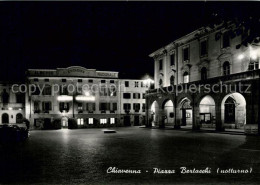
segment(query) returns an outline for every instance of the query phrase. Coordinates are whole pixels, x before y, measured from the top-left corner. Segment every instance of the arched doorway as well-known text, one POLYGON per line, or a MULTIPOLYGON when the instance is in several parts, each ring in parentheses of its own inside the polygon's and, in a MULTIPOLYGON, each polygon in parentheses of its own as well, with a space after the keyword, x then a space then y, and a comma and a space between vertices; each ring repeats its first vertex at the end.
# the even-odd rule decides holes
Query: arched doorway
POLYGON ((172 101, 170 100, 166 100, 162 107, 164 112, 164 125, 167 126, 174 126, 174 106, 172 101))
POLYGON ((181 122, 181 126, 192 126, 192 108, 190 104, 191 102, 188 98, 184 98, 180 103, 181 122))
POLYGON ((2 116, 2 123, 5 124, 9 123, 9 115, 7 113, 3 113, 2 116))
POLYGON ((200 122, 201 128, 215 128, 216 126, 215 122, 216 122, 215 102, 211 96, 207 95, 206 96, 202 98, 199 105, 200 117, 200 122))
POLYGON ((68 118, 66 117, 62 117, 61 120, 61 124, 62 128, 68 128, 68 118))
POLYGON ((20 113, 19 112, 16 116, 16 123, 18 123, 18 124, 23 122, 23 115, 20 113))
POLYGON ((225 96, 222 101, 221 106, 221 121, 225 128, 240 129, 244 129, 244 127, 246 123, 246 101, 243 95, 239 93, 232 93, 230 94, 225 96))
POLYGON ((149 123, 151 123, 152 126, 156 126, 157 125, 158 127, 159 123, 159 106, 157 102, 158 101, 154 101, 151 106, 150 112, 150 116, 149 123))

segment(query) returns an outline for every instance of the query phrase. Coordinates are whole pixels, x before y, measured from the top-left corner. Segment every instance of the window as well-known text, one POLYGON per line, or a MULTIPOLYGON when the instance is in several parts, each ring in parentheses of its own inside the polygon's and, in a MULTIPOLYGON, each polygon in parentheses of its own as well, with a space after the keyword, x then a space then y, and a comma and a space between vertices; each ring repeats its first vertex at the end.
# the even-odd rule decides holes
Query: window
POLYGON ((104 111, 109 110, 110 107, 110 103, 100 103, 99 111, 100 109, 100 111, 104 111))
POLYGON ((115 86, 111 86, 109 90, 110 92, 109 91, 110 96, 116 96, 117 95, 116 91, 116 87, 115 86))
POLYGON ((52 87, 51 86, 46 84, 43 89, 42 95, 52 95, 52 87))
POLYGON ((163 84, 163 80, 161 78, 159 81, 159 86, 162 86, 163 84))
POLYGON ((131 93, 123 93, 123 98, 126 99, 130 99, 131 97, 131 93))
POLYGON ((31 86, 31 91, 32 95, 40 95, 40 90, 38 86, 31 86))
POLYGON ((106 80, 101 80, 101 83, 106 83, 106 80))
POLYGON ((67 86, 61 85, 60 88, 60 95, 69 95, 67 86))
POLYGON ((39 113, 40 111, 39 103, 40 102, 36 101, 34 103, 34 113, 39 113))
POLYGON ((42 102, 42 107, 43 111, 48 111, 52 110, 52 107, 51 102, 42 102))
POLYGON ((144 84, 141 80, 141 87, 144 87, 144 84))
POLYGON ((34 78, 34 82, 38 82, 40 80, 38 78, 34 78))
POLYGON ((80 111, 78 112, 83 111, 83 104, 82 103, 78 103, 78 111, 80 111))
POLYGON ((206 80, 207 78, 207 68, 205 67, 204 66, 201 70, 201 80, 206 80))
POLYGON ((184 72, 183 77, 183 83, 189 83, 189 76, 188 72, 184 72))
POLYGON ((205 40, 201 42, 200 45, 200 56, 204 56, 207 55, 207 40, 205 40))
POLYGON ((109 82, 114 84, 116 82, 113 80, 109 80, 111 81, 109 82))
POLYGON ((93 83, 93 79, 89 79, 88 81, 89 83, 93 83))
POLYGON ((49 79, 44 79, 45 82, 49 82, 49 79))
POLYGON ((59 104, 60 108, 60 112, 66 111, 67 113, 69 110, 69 103, 67 102, 60 102, 59 104))
POLYGON ((78 126, 79 125, 83 125, 84 123, 84 119, 82 118, 78 118, 77 121, 78 126))
POLYGON ((2 102, 5 104, 9 102, 9 95, 6 90, 7 89, 3 89, 2 96, 2 102))
POLYGON ((94 119, 92 118, 88 118, 88 124, 93 124, 94 123, 94 119))
POLYGON ((229 75, 230 73, 230 65, 228 61, 226 61, 225 63, 224 61, 223 68, 223 75, 229 75))
POLYGON ((107 124, 107 119, 100 119, 100 124, 107 124))
POLYGON ((110 118, 110 124, 115 124, 115 118, 110 118))
POLYGON ((142 112, 145 112, 145 103, 142 103, 142 112))
POLYGON ((81 83, 82 83, 82 79, 78 79, 78 82, 81 83))
POLYGON ((86 103, 86 109, 89 113, 93 113, 94 112, 96 107, 95 104, 96 103, 86 103))
POLYGON ((129 81, 125 81, 125 87, 129 87, 129 81))
POLYGON ((16 123, 22 123, 23 121, 23 115, 20 113, 19 112, 16 116, 16 123))
POLYGON ((131 109, 131 104, 129 103, 125 103, 124 102, 123 107, 125 111, 130 111, 131 109))
POLYGON ((170 77, 170 85, 174 85, 174 81, 175 79, 173 75, 170 77))
POLYGON ((100 94, 99 92, 100 96, 108 96, 108 89, 104 86, 102 87, 100 87, 100 94))
POLYGON ((230 43, 229 32, 225 32, 223 35, 222 46, 224 48, 231 46, 230 45, 230 43))
POLYGON ((113 112, 117 110, 117 103, 112 103, 111 106, 111 110, 109 110, 113 112))
POLYGON ((135 112, 139 112, 140 110, 140 104, 138 103, 134 103, 133 105, 135 112))
POLYGON ((139 87, 139 82, 136 81, 135 83, 135 87, 139 87))
POLYGON ((159 60, 159 70, 162 70, 163 68, 163 60, 161 60, 163 59, 159 60))
POLYGON ((175 65, 175 54, 171 54, 170 57, 170 65, 173 66, 175 65))
POLYGON ((259 69, 259 63, 258 59, 254 60, 250 58, 250 62, 248 68, 248 70, 254 70, 259 69))
POLYGON ((20 93, 16 93, 16 103, 25 103, 25 99, 24 94, 20 93))
POLYGON ((140 99, 141 97, 140 93, 133 93, 133 99, 140 99))
POLYGON ((68 81, 65 79, 60 80, 63 82, 64 82, 68 81))
POLYGON ((143 99, 147 98, 145 97, 145 93, 142 94, 143 99))
POLYGON ((189 60, 189 48, 187 47, 188 48, 184 48, 183 51, 183 61, 185 61, 189 60))

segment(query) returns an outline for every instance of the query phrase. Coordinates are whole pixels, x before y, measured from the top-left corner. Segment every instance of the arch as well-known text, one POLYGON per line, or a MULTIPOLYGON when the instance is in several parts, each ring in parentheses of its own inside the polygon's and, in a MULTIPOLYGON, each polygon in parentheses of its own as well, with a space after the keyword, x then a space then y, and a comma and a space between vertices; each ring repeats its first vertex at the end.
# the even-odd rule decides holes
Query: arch
POLYGON ((18 124, 23 122, 23 115, 21 113, 17 113, 19 114, 16 114, 16 123, 18 123, 18 124))
POLYGON ((192 110, 193 112, 191 105, 190 106, 191 102, 190 99, 187 97, 183 97, 185 98, 181 99, 178 105, 178 108, 179 112, 177 116, 177 119, 181 126, 191 126, 192 124, 192 110))
POLYGON ((202 67, 201 70, 201 80, 206 80, 207 78, 207 68, 206 67, 202 67))
POLYGON ((215 128, 216 126, 215 121, 216 123, 216 115, 215 102, 211 95, 205 95, 201 100, 199 104, 199 105, 200 123, 201 127, 211 128, 215 128))
POLYGON ((3 113, 2 116, 2 123, 4 124, 9 123, 9 115, 7 113, 3 113))
POLYGON ((230 73, 230 63, 227 61, 226 60, 223 64, 223 75, 229 75, 230 73))
POLYGON ((243 95, 239 93, 235 92, 237 93, 231 93, 225 96, 222 101, 221 104, 221 121, 225 128, 230 128, 243 129, 245 124, 246 124, 246 101, 243 95))
POLYGON ((174 110, 174 105, 172 100, 168 99, 167 99, 163 102, 162 107, 162 108, 164 112, 164 119, 163 121, 165 126, 174 126, 174 119, 175 115, 174 110))
POLYGON ((151 105, 150 109, 149 124, 150 122, 152 126, 155 126, 159 124, 159 105, 157 101, 155 100, 151 105))

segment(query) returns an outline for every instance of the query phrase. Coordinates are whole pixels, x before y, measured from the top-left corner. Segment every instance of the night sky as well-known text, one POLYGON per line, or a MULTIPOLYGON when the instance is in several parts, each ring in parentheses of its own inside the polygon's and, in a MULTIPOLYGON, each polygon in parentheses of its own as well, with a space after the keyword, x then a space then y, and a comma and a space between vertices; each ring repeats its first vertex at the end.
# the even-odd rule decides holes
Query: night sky
POLYGON ((7 80, 20 80, 24 78, 25 70, 29 68, 39 68, 50 69, 59 67, 78 66, 100 70, 104 70, 119 71, 122 78, 139 78, 147 73, 153 75, 153 60, 147 56, 159 48, 184 35, 211 22, 213 13, 218 13, 219 16, 227 17, 255 15, 259 15, 260 3, 256 2, 245 3, 233 2, 218 3, 200 2, 187 2, 183 3, 177 2, 74 2, 0 2, 0 81, 7 80))

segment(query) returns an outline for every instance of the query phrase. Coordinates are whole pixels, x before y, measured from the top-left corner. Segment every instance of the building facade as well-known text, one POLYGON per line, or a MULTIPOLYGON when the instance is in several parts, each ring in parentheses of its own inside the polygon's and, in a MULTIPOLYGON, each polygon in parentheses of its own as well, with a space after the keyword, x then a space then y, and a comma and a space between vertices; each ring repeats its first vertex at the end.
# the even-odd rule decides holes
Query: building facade
POLYGON ((149 55, 154 59, 154 67, 155 89, 149 91, 146 97, 146 102, 147 110, 146 114, 148 119, 146 121, 147 126, 157 126, 161 127, 170 126, 177 128, 189 126, 196 130, 205 127, 210 127, 220 131, 227 129, 239 129, 254 134, 258 133, 259 117, 259 61, 260 53, 258 37, 249 45, 242 45, 243 41, 250 36, 250 30, 244 27, 229 22, 226 24, 214 25, 214 27, 203 27, 168 44, 149 55))
POLYGON ((54 122, 60 123, 62 127, 68 127, 69 121, 70 119, 74 119, 79 127, 101 127, 120 126, 141 125, 146 112, 134 107, 141 107, 145 100, 140 96, 136 97, 131 94, 136 93, 143 94, 148 88, 145 86, 141 86, 142 80, 122 80, 118 78, 118 72, 104 71, 97 71, 94 69, 88 69, 78 66, 74 66, 66 68, 58 68, 54 70, 35 69, 29 69, 27 72, 27 86, 28 90, 26 95, 25 114, 26 118, 29 119, 33 128, 43 128, 45 124, 50 124, 54 122), (133 91, 132 85, 133 81, 140 83, 140 86, 136 86, 133 91), (125 93, 130 94, 131 100, 127 101, 124 97, 125 93), (124 86, 126 82, 132 86, 126 87, 124 86))
POLYGON ((13 124, 18 123, 22 123, 25 116, 25 94, 20 92, 21 93, 14 93, 19 90, 16 88, 12 89, 12 86, 15 84, 21 85, 21 83, 11 83, 3 82, 1 83, 0 84, 0 96, 1 94, 0 103, 0 116, 1 114, 0 124, 10 123, 13 124))

